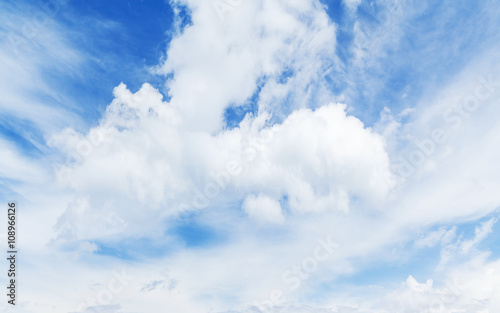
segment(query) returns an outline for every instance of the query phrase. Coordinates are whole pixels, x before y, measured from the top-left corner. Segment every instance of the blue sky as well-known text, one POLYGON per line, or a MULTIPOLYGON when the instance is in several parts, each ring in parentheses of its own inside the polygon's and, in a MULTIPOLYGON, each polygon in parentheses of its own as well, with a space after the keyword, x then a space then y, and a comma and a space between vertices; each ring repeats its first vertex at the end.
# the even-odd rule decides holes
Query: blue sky
MULTIPOLYGON (((440 301, 442 309, 490 312, 500 309, 498 287, 500 266, 498 212, 499 207, 498 124, 500 89, 499 21, 500 7, 495 1, 409 1, 363 0, 259 1, 199 0, 145 1, 5 0, 0 5, 0 150, 0 196, 4 202, 15 200, 21 204, 21 235, 24 252, 21 283, 23 312, 162 312, 165 305, 175 312, 250 312, 253 304, 263 313, 274 309, 289 312, 429 312, 429 302, 440 301), (296 265, 303 270, 312 262, 316 265, 295 288, 285 278, 296 265), (109 287, 115 271, 125 269, 134 277, 118 291, 109 287), (318 256, 327 239, 339 245, 322 260, 318 256), (452 301, 441 296, 451 289, 459 290, 460 300, 452 301), (409 175, 401 175, 401 161, 413 166, 409 175), (266 301, 276 289, 285 295, 278 301, 266 301), (76 278, 64 286, 54 283, 70 274, 76 278), (38 291, 50 273, 54 278, 45 288, 55 292, 38 291), (446 134, 445 140, 434 139, 436 131, 446 134)), ((0 311, 11 312, 2 304, 0 311)))
MULTIPOLYGON (((53 18, 49 23, 55 23, 64 30, 64 34, 69 45, 85 56, 82 62, 86 73, 77 75, 66 71, 57 72, 51 71, 44 72, 44 78, 52 84, 61 88, 72 97, 72 101, 78 102, 77 108, 86 121, 96 122, 109 102, 113 99, 111 90, 121 82, 127 83, 133 89, 138 89, 145 81, 160 86, 159 78, 149 74, 149 67, 155 66, 160 58, 164 56, 164 49, 172 35, 170 30, 173 26, 173 12, 169 4, 162 1, 123 1, 89 2, 69 1, 63 6, 55 6, 49 1, 46 5, 51 5, 53 18)), ((22 10, 35 16, 40 8, 39 3, 28 1, 7 1, 4 5, 5 9, 16 10, 22 10)), ((36 37, 27 44, 36 44, 36 37)), ((22 32, 13 34, 23 36, 22 32)))

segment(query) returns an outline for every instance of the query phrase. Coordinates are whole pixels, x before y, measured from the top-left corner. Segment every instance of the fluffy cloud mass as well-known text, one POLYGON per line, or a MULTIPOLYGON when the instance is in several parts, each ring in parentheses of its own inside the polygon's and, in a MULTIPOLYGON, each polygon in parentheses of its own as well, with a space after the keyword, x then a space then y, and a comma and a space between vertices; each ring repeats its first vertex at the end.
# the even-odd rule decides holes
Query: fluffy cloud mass
MULTIPOLYGON (((33 230, 25 244, 27 257, 25 293, 31 300, 23 305, 25 312, 165 312, 261 312, 316 313, 459 312, 494 313, 500 309, 497 219, 500 202, 500 151, 495 144, 499 140, 500 86, 496 73, 500 70, 497 35, 484 31, 484 47, 464 61, 455 55, 465 44, 461 41, 441 55, 442 46, 431 46, 446 36, 445 26, 457 19, 455 10, 425 1, 420 4, 397 1, 397 15, 388 1, 344 1, 336 6, 322 1, 285 0, 241 1, 172 0, 174 28, 164 55, 149 71, 165 80, 161 87, 146 82, 137 88, 123 82, 113 89, 113 100, 84 128, 69 113, 71 126, 45 132, 41 161, 24 155, 6 140, 0 138, 2 177, 16 181, 12 189, 26 197, 26 228, 33 230), (432 23, 445 23, 432 31, 417 22, 432 13, 432 23), (429 55, 440 59, 444 70, 429 61, 429 55), (459 59, 460 67, 446 63, 451 55, 459 59), (57 283, 70 276, 75 277, 62 288, 57 283), (428 36, 416 36, 419 28, 428 36)), ((481 6, 475 14, 484 14, 484 29, 498 26, 493 14, 481 6)))
MULTIPOLYGON (((62 168, 58 174, 61 183, 69 185, 78 195, 58 224, 64 234, 73 233, 74 238, 89 239, 118 233, 139 234, 145 231, 140 221, 145 212, 156 217, 161 225, 161 218, 204 208, 214 209, 220 204, 246 199, 244 209, 251 215, 261 213, 265 215, 265 207, 256 209, 252 194, 262 194, 259 202, 269 202, 270 220, 283 219, 278 201, 285 199, 291 214, 334 210, 349 212, 349 196, 361 197, 374 204, 383 201, 392 186, 388 155, 385 150, 383 138, 364 126, 358 119, 346 115, 345 106, 340 104, 328 104, 316 110, 298 109, 280 124, 266 125, 270 115, 265 112, 256 116, 247 116, 238 127, 211 135, 205 132, 184 130, 179 124, 181 112, 167 102, 163 102, 161 94, 146 84, 134 95, 122 84, 115 89, 115 98, 98 127, 92 129, 84 136, 69 129, 51 139, 51 143, 66 151, 77 151, 73 164, 62 168), (85 227, 92 218, 103 213, 115 220, 96 218, 92 230, 85 227), (121 209, 130 205, 141 207, 141 211, 121 209)), ((158 231, 154 226, 150 231, 158 231)))
POLYGON ((309 101, 307 91, 320 75, 328 70, 335 58, 336 30, 318 1, 295 1, 233 1, 228 4, 223 1, 191 1, 175 1, 175 5, 187 5, 191 10, 191 18, 193 25, 184 30, 183 34, 171 41, 167 54, 167 60, 159 69, 159 73, 175 73, 168 85, 169 93, 172 97, 171 105, 179 109, 185 128, 213 132, 221 129, 224 109, 230 106, 241 106, 255 91, 260 80, 266 81, 262 87, 260 106, 261 110, 272 110, 278 117, 283 109, 278 109, 284 96, 294 97, 291 107, 301 107, 309 101), (285 82, 280 83, 278 79, 284 72, 290 72, 294 74, 285 82))
MULTIPOLYGON (((285 201, 289 212, 273 218, 283 219, 288 214, 334 210, 349 212, 349 197, 360 197, 375 205, 383 200, 390 190, 392 182, 384 140, 354 117, 346 115, 346 106, 327 102, 314 104, 321 107, 313 111, 307 108, 308 102, 300 90, 309 88, 312 81, 322 82, 317 72, 334 65, 335 29, 319 3, 293 2, 243 3, 221 16, 211 2, 176 3, 191 7, 193 24, 170 43, 166 61, 158 71, 174 75, 168 83, 169 101, 163 101, 160 93, 147 83, 137 93, 131 93, 123 84, 114 89, 115 98, 97 127, 83 135, 69 129, 51 138, 48 143, 69 153, 70 166, 64 166, 58 174, 61 183, 71 186, 77 196, 57 225, 61 233, 74 239, 92 239, 119 233, 149 235, 161 229, 162 218, 185 212, 242 200, 255 193, 262 194, 272 202, 285 201), (265 76, 257 111, 246 116, 236 128, 224 129, 224 110, 232 106, 242 106, 257 88, 258 80, 265 76), (272 102, 274 98, 291 97, 296 110, 285 118, 272 102), (147 212, 159 225, 145 228, 142 216, 147 212), (91 230, 85 226, 98 212, 103 212, 110 219, 96 219, 91 230), (284 70, 291 71, 291 77, 284 83, 281 78, 284 70), (123 210, 124 207, 142 207, 141 211, 123 210), (312 17, 304 20, 299 13, 312 17)), ((276 211, 276 205, 270 205, 270 211, 276 211)))

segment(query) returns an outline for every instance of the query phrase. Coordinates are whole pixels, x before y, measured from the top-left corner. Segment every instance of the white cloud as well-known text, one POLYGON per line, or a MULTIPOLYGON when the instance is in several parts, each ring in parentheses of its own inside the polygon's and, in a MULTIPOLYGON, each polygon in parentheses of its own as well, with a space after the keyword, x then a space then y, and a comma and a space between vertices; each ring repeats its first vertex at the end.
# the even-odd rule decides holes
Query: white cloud
POLYGON ((330 104, 329 93, 321 90, 313 106, 326 105, 314 111, 304 108, 311 99, 311 92, 301 93, 313 81, 321 82, 321 73, 334 63, 335 29, 319 2, 306 3, 301 1, 243 2, 220 19, 210 1, 186 1, 192 11, 193 25, 189 26, 170 43, 165 63, 158 69, 162 73, 174 73, 174 78, 167 84, 171 100, 164 102, 160 93, 147 83, 134 95, 122 84, 114 89, 115 98, 98 125, 84 135, 69 129, 50 138, 49 145, 60 148, 72 163, 58 172, 59 183, 69 185, 75 193, 74 203, 87 203, 76 216, 70 206, 58 224, 58 228, 67 240, 86 240, 123 234, 150 236, 161 231, 163 220, 189 210, 210 207, 245 199, 249 194, 261 194, 277 201, 285 196, 293 214, 334 210, 348 213, 350 196, 354 196, 376 207, 381 206, 392 185, 384 139, 354 117, 346 115, 346 106, 339 104, 330 104), (257 78, 270 77, 262 88, 258 114, 247 116, 237 128, 224 131, 222 117, 224 109, 231 105, 242 105, 257 88, 257 78), (282 111, 274 101, 291 95, 294 102, 282 111), (277 83, 284 69, 293 69, 287 83, 277 83), (92 218, 99 211, 110 217, 99 221, 92 218), (94 225, 91 229, 86 226, 91 220, 94 225), (278 122, 271 126, 275 115, 278 122), (292 114, 282 113, 295 110, 292 114))
MULTIPOLYGON (((83 63, 83 56, 73 47, 63 31, 54 22, 49 16, 36 11, 29 5, 17 3, 13 5, 5 5, 0 8, 2 19, 0 23, 0 33, 3 43, 0 47, 0 64, 3 74, 0 78, 0 92, 3 96, 0 100, 0 107, 4 115, 29 127, 33 127, 45 134, 59 131, 61 127, 69 125, 79 128, 83 124, 81 118, 73 112, 74 108, 68 98, 57 90, 47 80, 46 72, 57 73, 65 72, 69 75, 77 75, 79 66, 83 63)), ((27 130, 12 123, 12 127, 34 144, 43 147, 43 143, 37 138, 32 138, 27 130)))
POLYGON ((361 4, 362 0, 343 0, 344 4, 351 10, 355 11, 360 4, 361 4))
POLYGON ((495 218, 491 218, 491 219, 483 223, 475 228, 475 235, 474 239, 462 242, 460 246, 460 249, 461 253, 467 253, 477 244, 486 238, 488 234, 490 234, 495 223, 496 223, 496 219, 495 218))
POLYGON ((433 281, 431 280, 427 280, 425 284, 418 283, 411 275, 407 278, 406 283, 406 284, 410 290, 417 292, 421 292, 420 293, 428 291, 432 289, 433 281))
POLYGON ((354 117, 347 116, 343 104, 330 104, 313 111, 306 109, 297 110, 281 124, 265 127, 263 123, 268 118, 265 114, 245 119, 240 127, 213 135, 185 130, 179 126, 179 111, 169 103, 162 102, 160 94, 146 83, 135 95, 121 85, 114 90, 116 98, 109 107, 99 126, 90 130, 86 137, 69 129, 52 138, 50 143, 66 152, 77 151, 76 164, 64 167, 60 174, 61 182, 68 184, 76 191, 78 202, 88 203, 78 216, 68 212, 58 225, 64 229, 63 223, 69 223, 71 232, 80 232, 79 239, 95 238, 105 234, 153 234, 161 224, 161 218, 157 219, 158 226, 145 230, 142 223, 152 223, 149 219, 141 221, 144 211, 157 217, 174 216, 181 212, 246 198, 248 194, 260 193, 277 201, 286 195, 293 214, 334 210, 348 212, 350 194, 376 206, 382 204, 392 185, 388 156, 384 148, 384 140, 354 117), (95 221, 92 228, 87 228, 89 218, 96 215, 96 209, 116 222, 95 221), (226 171, 233 163, 239 171, 226 171), (132 209, 141 206, 141 212, 132 209))
MULTIPOLYGON (((63 186, 51 197, 32 196, 25 217, 33 233, 26 253, 35 260, 26 271, 26 294, 32 297, 27 309, 33 312, 54 312, 53 306, 71 313, 83 299, 95 296, 106 282, 109 269, 128 262, 91 254, 99 248, 95 241, 115 243, 128 237, 147 237, 172 243, 173 253, 154 259, 131 261, 135 278, 127 289, 115 296, 107 308, 128 311, 156 311, 165 305, 177 312, 200 312, 235 309, 269 296, 273 288, 283 288, 282 273, 315 252, 316 239, 330 233, 340 244, 334 255, 303 281, 303 289, 286 293, 291 303, 280 310, 288 312, 346 312, 429 311, 431 305, 449 292, 443 281, 457 279, 465 286, 457 302, 444 304, 453 309, 493 310, 498 308, 498 261, 488 261, 488 252, 473 247, 492 230, 494 219, 477 228, 477 237, 468 241, 456 240, 455 228, 444 228, 420 238, 415 246, 428 248, 441 243, 446 260, 461 256, 460 262, 448 262, 425 284, 410 276, 400 289, 387 288, 379 299, 366 297, 363 289, 354 297, 329 297, 315 308, 295 305, 341 277, 363 270, 363 259, 373 262, 399 260, 397 248, 430 225, 476 219, 498 208, 499 151, 491 144, 498 141, 498 92, 469 118, 462 118, 460 132, 449 134, 449 141, 437 147, 411 175, 394 181, 389 168, 390 159, 397 159, 403 140, 426 137, 429 129, 442 126, 441 114, 456 101, 457 91, 474 90, 476 82, 470 80, 482 71, 494 73, 498 64, 475 64, 433 98, 408 115, 412 124, 405 125, 386 111, 386 131, 376 132, 348 113, 345 105, 332 102, 332 95, 321 83, 321 78, 335 63, 335 30, 318 1, 246 1, 224 13, 222 21, 210 1, 182 1, 191 7, 193 24, 171 42, 167 60, 158 71, 175 73, 168 85, 171 98, 167 103, 156 89, 147 84, 134 94, 123 83, 114 89, 115 98, 96 127, 83 134, 69 128, 51 137, 48 143, 74 158, 58 172, 58 186, 47 185, 47 190, 63 186), (208 248, 176 250, 178 243, 172 238, 164 238, 165 224, 186 211, 200 213, 207 225, 228 234, 227 242, 208 248), (262 89, 258 112, 248 116, 235 129, 225 130, 221 115, 228 106, 242 104, 256 90, 258 78, 269 77, 262 89), (239 202, 250 218, 281 224, 282 236, 269 238, 237 214, 239 202), (49 294, 63 277, 74 277, 59 294, 49 294), (293 72, 286 82, 280 82, 279 76, 286 68, 293 72), (177 282, 167 288, 152 288, 162 281, 177 282), (56 262, 44 249, 58 252, 56 262), (171 274, 158 277, 166 266, 171 274)), ((14 165, 5 176, 16 178, 38 171, 9 148, 3 160, 14 165)), ((483 55, 484 59, 497 60, 497 54, 483 55)))
POLYGON ((491 73, 500 66, 496 60, 495 53, 487 52, 477 58, 451 81, 440 89, 438 93, 423 100, 409 117, 409 122, 402 127, 394 141, 398 146, 398 150, 390 152, 394 173, 405 182, 401 187, 402 203, 401 218, 418 223, 452 220, 457 218, 476 217, 485 215, 499 207, 500 199, 496 190, 500 187, 494 178, 500 170, 497 160, 500 156, 500 150, 490 144, 498 139, 498 127, 494 118, 498 113, 497 103, 500 98, 500 89, 496 78, 491 73), (481 81, 490 79, 489 92, 481 81), (486 98, 479 94, 481 101, 476 95, 477 91, 482 92, 488 91, 486 98))
POLYGON ((242 207, 245 212, 251 217, 261 222, 280 223, 284 223, 284 217, 282 213, 280 203, 274 199, 264 196, 260 195, 256 196, 251 195, 244 199, 242 207))
POLYGON ((2 153, 0 157, 0 175, 2 178, 20 182, 42 183, 48 178, 49 173, 45 170, 41 164, 37 164, 34 160, 25 156, 11 143, 1 138, 0 139, 0 149, 2 153))
POLYGON ((448 230, 444 228, 440 228, 440 229, 426 234, 415 241, 415 245, 420 248, 425 247, 433 247, 440 243, 445 244, 449 243, 451 240, 455 239, 456 233, 456 228, 452 228, 448 230))
MULTIPOLYGON (((160 67, 160 72, 165 73, 174 72, 174 77, 168 85, 169 93, 172 97, 171 104, 180 110, 185 128, 213 132, 221 129, 224 109, 231 105, 240 106, 256 91, 258 78, 265 78, 269 80, 262 94, 261 106, 267 109, 276 99, 293 90, 299 94, 321 71, 330 66, 335 54, 335 29, 318 1, 251 1, 231 2, 232 10, 225 12, 224 19, 220 19, 213 1, 179 1, 191 8, 193 25, 186 28, 182 35, 172 40, 167 51, 167 61, 160 67), (286 68, 297 72, 287 85, 275 84, 278 78, 286 68)), ((299 97, 293 106, 304 106, 299 97)), ((278 113, 278 106, 272 106, 274 113, 278 113)))

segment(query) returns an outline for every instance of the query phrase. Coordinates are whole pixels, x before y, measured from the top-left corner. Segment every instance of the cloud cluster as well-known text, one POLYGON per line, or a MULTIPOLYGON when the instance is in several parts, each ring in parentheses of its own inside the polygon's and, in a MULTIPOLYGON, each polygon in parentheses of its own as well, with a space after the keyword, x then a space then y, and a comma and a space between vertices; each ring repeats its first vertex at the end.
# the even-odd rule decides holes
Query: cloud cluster
POLYGON ((174 2, 178 5, 188 5, 191 10, 192 25, 188 26, 181 35, 170 42, 166 62, 158 68, 160 73, 172 73, 173 77, 168 84, 168 93, 172 97, 171 104, 179 109, 185 128, 212 132, 220 130, 222 126, 224 109, 230 106, 242 106, 255 91, 259 85, 263 84, 260 94, 260 110, 272 110, 273 114, 280 117, 282 111, 289 113, 291 109, 307 106, 315 94, 314 87, 315 83, 321 82, 322 75, 335 65, 336 30, 318 1, 205 1, 183 0, 174 2))
MULTIPOLYGON (((165 58, 155 70, 168 78, 165 95, 147 83, 134 93, 124 83, 114 88, 114 99, 98 122, 85 133, 69 128, 48 137, 48 146, 62 152, 54 174, 55 184, 49 184, 27 204, 25 223, 32 233, 25 253, 33 260, 26 268, 26 293, 33 296, 25 308, 27 312, 92 312, 93 308, 111 312, 156 312, 167 306, 174 312, 266 312, 254 305, 277 290, 285 290, 287 300, 273 310, 279 312, 450 312, 496 312, 499 308, 498 281, 499 261, 478 246, 494 231, 495 217, 478 225, 472 238, 461 237, 460 223, 484 218, 499 207, 500 150, 493 144, 499 140, 498 122, 500 86, 494 74, 499 70, 497 49, 483 53, 453 79, 428 92, 414 108, 397 114, 387 108, 374 128, 368 127, 335 95, 324 76, 339 70, 336 29, 320 1, 284 0, 267 1, 181 0, 171 2, 174 6, 188 6, 192 22, 170 42, 165 58), (346 286, 344 291, 334 290, 339 281, 383 263, 398 264, 413 256, 439 246, 441 252, 433 260, 437 266, 425 278, 413 264, 393 274, 385 286, 346 286), (109 293, 113 270, 128 265, 132 278, 125 288, 108 299, 98 300, 109 293), (254 108, 231 128, 224 114, 230 107, 254 108), (317 252, 318 240, 328 235, 337 244, 323 260, 317 252), (291 290, 282 277, 299 277, 300 287, 291 290), (68 276, 75 277, 62 289, 56 284, 68 276), (117 249, 111 258, 103 255, 109 247, 117 249), (186 223, 189 234, 175 233, 186 223), (188 243, 199 234, 199 245, 188 243), (131 250, 144 258, 127 255, 131 250), (47 294, 58 288, 58 295, 47 294)), ((380 32, 368 34, 353 20, 354 74, 340 77, 350 83, 389 54, 387 44, 398 44, 407 13, 382 21, 380 32), (392 22, 398 31, 395 37, 385 38, 392 22), (365 34, 371 41, 359 42, 365 34)), ((3 173, 8 179, 21 179, 30 174, 33 180, 47 179, 38 163, 24 157, 1 139, 2 165, 12 164, 3 173)), ((365 79, 357 82, 371 92, 384 80, 369 82, 365 79)), ((360 1, 343 1, 355 13, 360 1)))
MULTIPOLYGON (((205 132, 186 130, 180 127, 180 111, 168 102, 163 102, 161 94, 147 84, 133 95, 123 84, 115 89, 115 98, 98 126, 83 135, 69 129, 52 138, 50 143, 64 151, 77 152, 73 164, 62 168, 59 174, 60 183, 68 184, 77 196, 58 223, 62 233, 73 232, 74 238, 87 239, 119 233, 146 235, 143 225, 151 223, 150 217, 161 218, 207 207, 214 209, 223 203, 244 200, 243 209, 251 216, 274 222, 282 222, 285 218, 278 201, 284 200, 290 214, 332 211, 349 212, 349 196, 359 197, 374 205, 384 200, 392 185, 389 162, 382 137, 364 126, 359 120, 346 114, 344 105, 328 104, 314 111, 307 109, 295 110, 282 124, 266 125, 267 115, 249 116, 236 128, 211 135, 205 132), (93 228, 85 227, 92 220, 93 228)), ((161 219, 156 227, 147 227, 151 234, 161 228, 161 219)))
POLYGON ((192 24, 170 43, 165 63, 158 70, 163 73, 173 73, 173 77, 168 83, 169 101, 164 101, 160 93, 147 83, 134 94, 122 84, 114 89, 115 98, 98 125, 83 135, 69 128, 50 138, 49 144, 66 153, 68 162, 57 174, 60 183, 70 186, 76 196, 57 224, 62 237, 73 240, 94 239, 122 234, 148 236, 161 231, 163 219, 188 211, 245 200, 243 208, 250 216, 283 222, 287 215, 335 210, 348 213, 350 197, 357 197, 375 206, 383 202, 392 185, 384 139, 354 117, 347 115, 345 105, 326 102, 313 104, 319 109, 310 110, 297 92, 322 79, 317 74, 332 64, 335 44, 335 28, 319 3, 298 1, 244 2, 225 13, 222 20, 211 2, 187 1, 176 5, 188 5, 192 12, 192 24), (256 113, 247 115, 237 128, 224 129, 223 113, 227 107, 243 105, 256 89, 260 77, 266 77, 256 113), (290 113, 277 119, 283 113, 278 104, 271 104, 274 98, 288 99, 290 113), (284 70, 290 71, 287 82, 280 81, 284 70), (268 209, 254 207, 265 202, 268 209), (107 218, 93 218, 98 214, 107 218), (86 227, 92 220, 93 228, 86 227), (280 200, 286 208, 281 209, 280 200))

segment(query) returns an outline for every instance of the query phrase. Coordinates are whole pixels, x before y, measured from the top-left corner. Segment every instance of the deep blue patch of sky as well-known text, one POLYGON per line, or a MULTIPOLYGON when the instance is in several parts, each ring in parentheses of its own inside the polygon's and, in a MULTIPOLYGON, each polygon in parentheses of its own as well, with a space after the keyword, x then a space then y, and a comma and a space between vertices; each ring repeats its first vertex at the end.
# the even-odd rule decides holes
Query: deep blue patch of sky
MULTIPOLYGON (((86 73, 79 79, 71 80, 66 82, 67 89, 77 98, 80 105, 86 108, 87 117, 94 121, 100 117, 104 109, 113 99, 112 91, 120 82, 124 82, 133 92, 137 91, 143 83, 147 82, 162 90, 164 79, 149 72, 149 68, 158 64, 164 53, 171 36, 168 32, 172 28, 174 17, 173 11, 168 2, 161 0, 148 1, 132 0, 127 1, 117 0, 107 1, 71 1, 65 6, 57 17, 60 22, 67 27, 77 45, 78 50, 82 51, 87 57, 86 73)), ((57 77, 62 80, 68 77, 57 77)))

